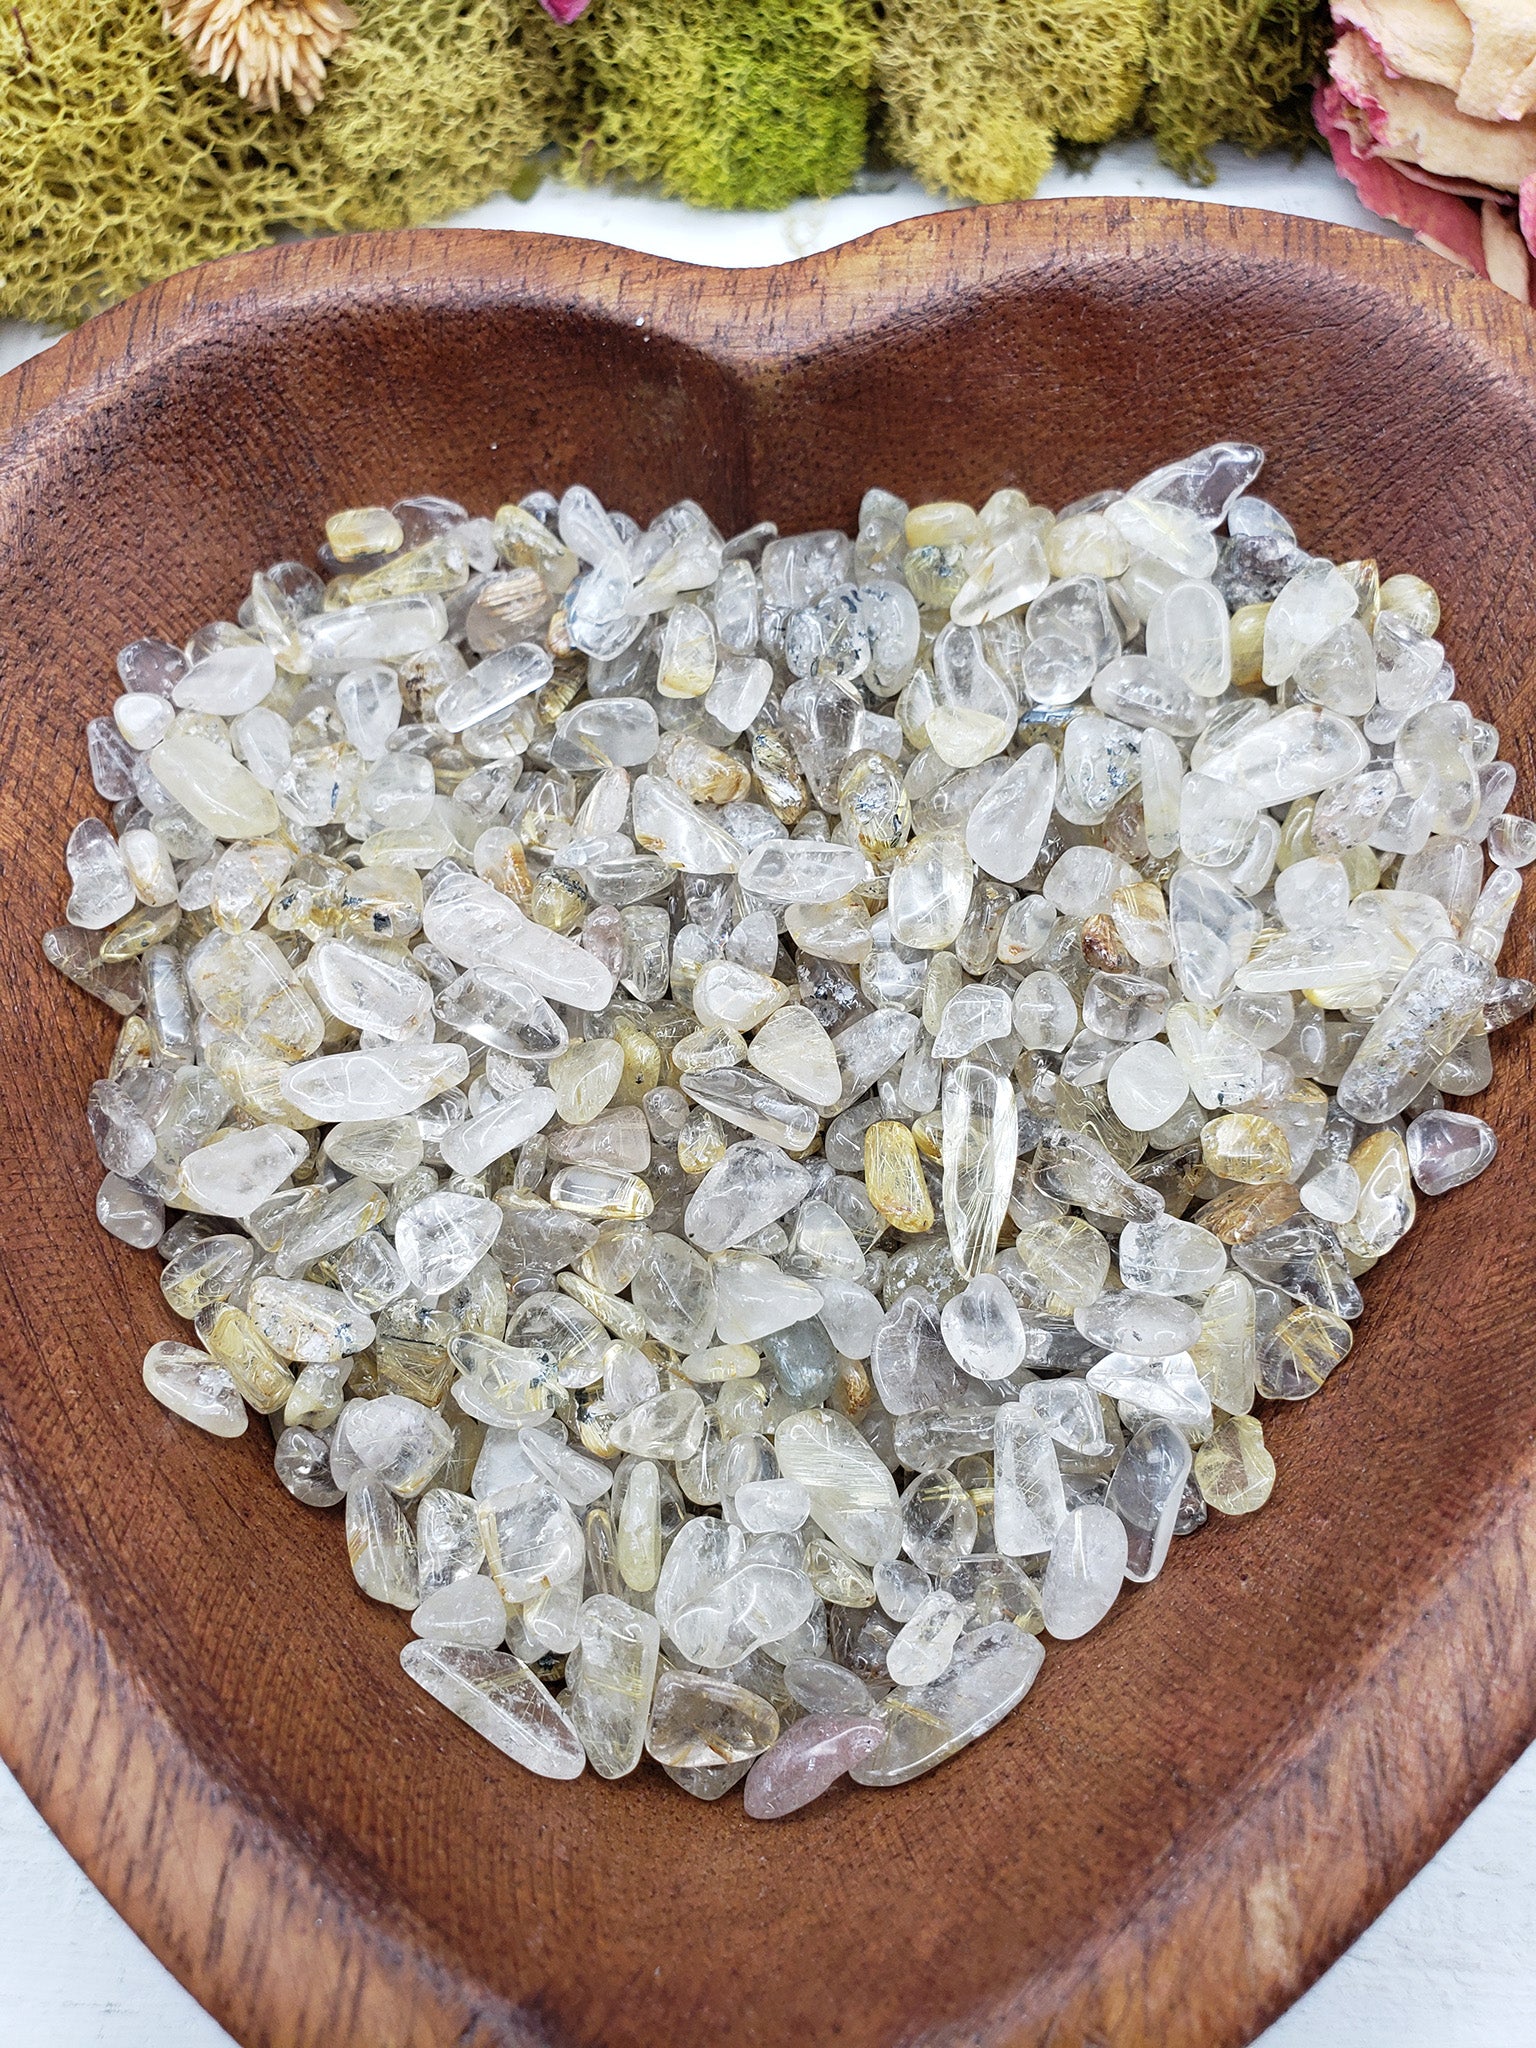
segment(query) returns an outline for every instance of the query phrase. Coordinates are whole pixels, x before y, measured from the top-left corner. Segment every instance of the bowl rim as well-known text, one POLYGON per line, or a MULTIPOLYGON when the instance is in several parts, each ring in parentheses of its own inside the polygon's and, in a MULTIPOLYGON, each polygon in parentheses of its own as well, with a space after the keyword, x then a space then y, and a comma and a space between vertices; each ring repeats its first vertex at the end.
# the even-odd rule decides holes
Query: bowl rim
MULTIPOLYGON (((1536 317, 1438 257, 1367 231, 1205 201, 1079 198, 937 213, 887 226, 814 256, 737 271, 637 254, 597 241, 511 230, 413 230, 342 236, 221 259, 148 288, 0 378, 0 528, 8 483, 129 386, 239 322, 277 320, 345 287, 381 304, 452 289, 630 319, 746 372, 803 354, 812 342, 888 323, 894 303, 925 304, 1059 262, 1147 260, 1192 248, 1349 280, 1450 328, 1488 376, 1536 388, 1536 317)), ((336 1888, 282 1818, 228 1801, 205 1749, 148 1697, 71 1591, 70 1561, 53 1546, 46 1510, 8 1457, 0 1467, 0 1617, 15 1654, 0 1660, 0 1751, 63 1844, 155 1953, 246 2044, 314 2040, 338 1983, 350 1985, 347 2038, 392 2044, 456 2041, 465 2048, 550 2039, 542 2018, 473 1983, 405 1909, 336 1888), (233 1890, 247 1894, 243 1923, 288 1956, 289 1995, 259 2006, 221 1918, 233 1890), (167 1806, 176 1810, 176 1870, 154 1848, 167 1806), (47 1703, 78 1688, 64 1712, 47 1703)), ((1536 1447, 1513 1464, 1504 1494, 1447 1543, 1433 1642, 1396 1625, 1360 1652, 1343 1708, 1312 1739, 1308 1780, 1266 1783, 1227 1831, 1223 1862, 1134 1901, 1092 1961, 1102 2005, 1119 1996, 1128 2027, 1115 2043, 1174 2040, 1233 2045, 1250 2038, 1320 1974, 1427 1859, 1536 1734, 1536 1621, 1508 1629, 1493 1647, 1489 1619, 1536 1570, 1536 1447), (1267 1931, 1264 1887, 1287 1869, 1319 1870, 1317 1835, 1361 1823, 1344 1784, 1383 1738, 1421 1747, 1411 1772, 1420 1809, 1415 1825, 1339 1874, 1299 1947, 1267 1931), (1157 2031, 1190 1981, 1148 1982, 1149 1943, 1197 1955, 1208 1938, 1204 1887, 1241 1873, 1251 1938, 1280 1945, 1264 1990, 1228 1992, 1199 2033, 1157 2031), (1497 1659, 1489 1709, 1472 1733, 1453 1713, 1425 1731, 1422 1702, 1456 1664, 1497 1659)), ((977 2039, 1018 2042, 1044 2038, 1005 2013, 977 2015, 977 2039)))

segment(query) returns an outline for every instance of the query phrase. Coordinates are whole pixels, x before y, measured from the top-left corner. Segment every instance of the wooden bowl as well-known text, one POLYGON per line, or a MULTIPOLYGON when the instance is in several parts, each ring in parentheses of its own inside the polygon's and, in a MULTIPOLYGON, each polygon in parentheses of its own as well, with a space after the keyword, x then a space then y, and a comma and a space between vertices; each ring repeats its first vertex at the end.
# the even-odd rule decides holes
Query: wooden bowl
POLYGON ((1382 1907, 1521 1750, 1536 1721, 1536 1375, 1531 1372, 1533 1137, 1527 1032, 1507 1033, 1487 1111, 1504 1144, 1494 1171, 1437 1204, 1369 1289, 1363 1342, 1320 1399, 1271 1418, 1280 1486, 1259 1517, 1212 1523, 1084 1643, 1054 1646, 1023 1710, 938 1773, 893 1793, 840 1792, 778 1827, 689 1800, 648 1768, 625 1782, 544 1783, 507 1764, 402 1677, 403 1618, 355 1592, 336 1520, 301 1508, 272 1481, 266 1429, 218 1444, 166 1416, 141 1390, 142 1351, 179 1330, 156 1290, 156 1262, 100 1233, 81 1102, 112 1038, 111 1019, 43 966, 37 936, 62 910, 61 841, 95 800, 82 764, 82 720, 110 704, 117 645, 232 613, 253 564, 310 550, 327 509, 438 489, 484 512, 532 487, 582 479, 642 519, 687 492, 728 529, 767 515, 788 528, 852 522, 862 488, 976 497, 1008 482, 1056 505, 1222 435, 1267 446, 1266 488, 1322 549, 1423 572, 1445 593, 1449 652, 1533 800, 1535 325, 1512 301, 1403 246, 1311 223, 1196 204, 1089 200, 940 214, 789 267, 737 273, 681 267, 591 244, 493 233, 384 234, 282 248, 189 273, 135 299, 0 383, 0 659, 3 663, 4 1079, 11 1172, 3 1210, 0 1748, 65 1844, 150 1945, 246 2048, 468 2048, 547 2043, 566 2048, 883 2048, 898 2042, 1237 2048, 1286 2005, 1382 1907))

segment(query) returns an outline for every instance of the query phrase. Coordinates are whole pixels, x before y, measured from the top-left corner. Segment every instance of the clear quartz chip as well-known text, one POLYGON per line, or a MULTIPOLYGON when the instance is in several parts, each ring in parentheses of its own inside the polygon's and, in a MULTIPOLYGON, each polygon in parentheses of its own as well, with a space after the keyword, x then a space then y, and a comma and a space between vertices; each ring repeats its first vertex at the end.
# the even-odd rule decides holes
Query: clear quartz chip
POLYGON ((971 811, 966 826, 966 849, 978 866, 999 881, 1015 884, 1029 874, 1036 864, 1050 823, 1057 782, 1056 756, 1047 745, 1031 746, 971 811))
POLYGON ((401 1664, 407 1676, 500 1751, 538 1776, 567 1780, 580 1775, 586 1763, 585 1750, 570 1719, 524 1662, 507 1652, 439 1642, 412 1641, 401 1650, 401 1664))
POLYGON ((1209 1393, 1199 1378, 1190 1351, 1153 1356, 1113 1351, 1088 1368, 1087 1383, 1096 1392, 1107 1395, 1133 1412, 1171 1420, 1184 1429, 1198 1432, 1209 1423, 1212 1411, 1209 1393))
POLYGON ((772 1747, 779 1734, 779 1716, 771 1704, 753 1691, 722 1676, 667 1669, 657 1680, 645 1743, 648 1753, 659 1762, 674 1768, 695 1768, 726 1763, 747 1763, 772 1747))
POLYGON ((684 1219, 685 1234, 702 1252, 719 1252, 740 1244, 774 1222, 810 1192, 810 1175, 778 1149, 752 1142, 729 1147, 723 1159, 706 1174, 690 1198, 684 1219))
POLYGON ((593 1768, 606 1779, 626 1775, 637 1767, 644 1750, 657 1674, 660 1631, 656 1620, 614 1595, 596 1595, 584 1602, 578 1615, 579 1674, 571 1687, 566 1709, 593 1768))
POLYGON ((308 1157, 308 1148, 300 1134, 280 1125, 265 1125, 249 1131, 238 1131, 219 1136, 185 1154, 179 1169, 180 1192, 201 1210, 209 1214, 245 1217, 289 1179, 297 1165, 308 1157))
POLYGON ((373 1121, 405 1115, 417 1110, 467 1077, 469 1064, 465 1050, 456 1044, 407 1044, 380 1045, 370 1050, 332 1054, 299 1063, 286 1072, 281 1085, 283 1097, 304 1115, 336 1122, 373 1121))
POLYGON ((506 1606, 493 1582, 481 1575, 453 1580, 425 1594, 412 1612, 412 1632, 432 1644, 493 1651, 502 1648, 507 1626, 506 1606))
POLYGON ((278 829, 281 815, 275 798, 227 749, 196 732, 181 730, 179 721, 147 756, 147 768, 167 795, 217 838, 228 841, 261 837, 278 829))
POLYGON ((1412 1118, 1406 1134, 1407 1155, 1416 1185, 1427 1194, 1439 1195, 1461 1186, 1478 1176, 1491 1164, 1499 1147, 1495 1132, 1477 1116, 1435 1108, 1412 1118))
POLYGON ((536 1477, 513 1483, 482 1501, 479 1513, 481 1535, 490 1572, 508 1602, 521 1602, 570 1579, 585 1563, 582 1531, 569 1504, 545 1481, 536 1477))
POLYGON ((1202 867, 1185 867, 1176 872, 1169 889, 1168 910, 1174 957, 1174 970, 1185 996, 1193 1004, 1215 1006, 1232 990, 1237 974, 1251 955, 1263 921, 1253 905, 1222 877, 1202 867))
POLYGON ((774 1440, 782 1476, 799 1481, 810 1496, 812 1516, 820 1528, 858 1563, 870 1565, 896 1555, 900 1543, 901 1523, 896 1486, 889 1472, 847 1417, 830 1410, 811 1410, 792 1415, 781 1422, 774 1440))
POLYGON ((963 1061, 947 1075, 944 1085, 942 1116, 943 1213, 957 1270, 972 1277, 991 1263, 1006 1212, 1018 1157, 1019 1127, 1014 1091, 1010 1083, 979 1063, 963 1061))
POLYGON ((995 1539, 1000 1553, 1013 1556, 1039 1555, 1049 1551, 1068 1509, 1054 1437, 1042 1426, 1033 1408, 1009 1403, 998 1410, 994 1428, 995 1491, 994 1508, 995 1539))
POLYGON ((947 1670, 928 1685, 896 1688, 881 1705, 886 1737, 879 1748, 849 1769, 854 1782, 868 1787, 903 1784, 933 1768, 988 1731, 1018 1704, 1034 1681, 1044 1658, 1039 1642, 1008 1620, 975 1628, 960 1637, 947 1670))
POLYGON ((1480 1018, 1496 977, 1489 962, 1448 940, 1426 946, 1382 1007, 1338 1085, 1338 1104, 1350 1115, 1367 1122, 1380 1123, 1404 1110, 1480 1018))
POLYGON ((941 1325, 944 1344, 964 1372, 985 1383, 1005 1380, 1023 1363, 1027 1346, 1020 1313, 1008 1288, 994 1273, 981 1273, 942 1306, 941 1325))
POLYGON ((143 1385, 166 1409, 213 1435, 227 1438, 244 1434, 249 1417, 230 1372, 196 1347, 171 1340, 152 1345, 143 1362, 143 1385))
POLYGON ((1166 1560, 1193 1458, 1187 1438, 1173 1422, 1159 1418, 1145 1423, 1133 1436, 1116 1464, 1104 1502, 1124 1523, 1127 1538, 1126 1579, 1143 1584, 1158 1575, 1166 1560))
POLYGON ((1041 1595, 1045 1630, 1057 1640, 1076 1640, 1098 1625, 1118 1596, 1129 1562, 1129 1543, 1126 1523, 1111 1507, 1091 1504, 1069 1511, 1056 1531, 1045 1572, 1041 1595))
POLYGON ((249 1314, 259 1333, 281 1358, 309 1363, 331 1363, 365 1349, 374 1339, 376 1325, 370 1317, 357 1309, 338 1290, 304 1281, 262 1277, 252 1284, 249 1295, 249 1314))
POLYGON ((406 1610, 414 1609, 419 1597, 417 1558, 413 1532, 395 1496, 381 1477, 360 1469, 346 1488, 346 1541, 354 1576, 360 1589, 371 1599, 406 1610))
POLYGON ((831 841, 793 840, 770 840, 752 849, 740 868, 740 887, 771 904, 829 904, 837 901, 869 879, 869 862, 858 849, 831 841))
POLYGON ((1183 1301, 1151 1291, 1106 1293, 1074 1311, 1074 1324, 1087 1340, 1111 1351, 1161 1358, 1186 1348, 1198 1332, 1199 1318, 1193 1307, 1183 1301))

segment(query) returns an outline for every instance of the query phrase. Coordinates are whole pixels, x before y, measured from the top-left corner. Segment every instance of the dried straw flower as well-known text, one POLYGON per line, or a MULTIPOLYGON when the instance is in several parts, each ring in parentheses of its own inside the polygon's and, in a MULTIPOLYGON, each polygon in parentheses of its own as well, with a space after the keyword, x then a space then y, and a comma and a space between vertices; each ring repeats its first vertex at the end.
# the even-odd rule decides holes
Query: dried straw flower
POLYGON ((163 16, 166 28, 181 42, 193 71, 227 80, 233 77, 241 96, 255 106, 276 114, 282 92, 288 92, 301 114, 310 114, 323 94, 325 65, 356 25, 356 16, 344 0, 167 0, 163 16))

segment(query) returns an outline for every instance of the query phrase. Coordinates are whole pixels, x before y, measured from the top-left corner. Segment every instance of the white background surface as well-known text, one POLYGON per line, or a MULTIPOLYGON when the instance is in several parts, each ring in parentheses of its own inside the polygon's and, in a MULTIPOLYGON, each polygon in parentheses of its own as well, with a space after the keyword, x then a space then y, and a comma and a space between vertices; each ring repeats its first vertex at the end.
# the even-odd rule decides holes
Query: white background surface
MULTIPOLYGON (((1262 2048, 1536 2048, 1536 1754, 1534 1749, 1346 1956, 1262 2040, 1262 2048)), ((12 2048, 226 2048, 230 2039, 175 1982, 84 1878, 0 1766, 0 2044, 12 2048)), ((696 212, 672 202, 545 185, 529 203, 493 199, 455 224, 580 235, 695 262, 741 265, 785 261, 940 205, 908 180, 887 192, 798 204, 776 214, 742 216, 696 212)), ((1319 156, 1298 167, 1219 151, 1217 184, 1194 193, 1157 164, 1148 144, 1108 148, 1087 175, 1053 172, 1041 194, 1152 193, 1259 206, 1386 232, 1319 156)), ((45 330, 0 322, 0 371, 47 344, 45 330)), ((337 2043, 334 2048, 392 2048, 392 2043, 337 2043)))

